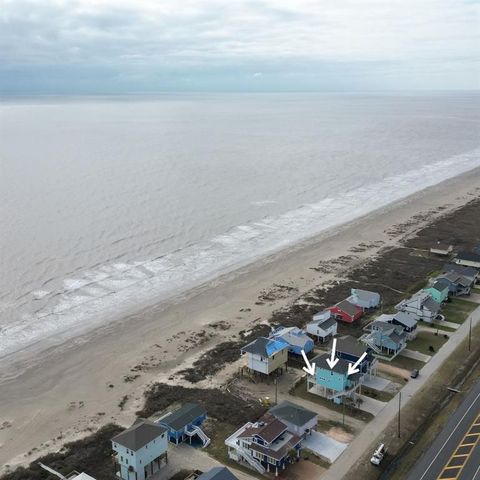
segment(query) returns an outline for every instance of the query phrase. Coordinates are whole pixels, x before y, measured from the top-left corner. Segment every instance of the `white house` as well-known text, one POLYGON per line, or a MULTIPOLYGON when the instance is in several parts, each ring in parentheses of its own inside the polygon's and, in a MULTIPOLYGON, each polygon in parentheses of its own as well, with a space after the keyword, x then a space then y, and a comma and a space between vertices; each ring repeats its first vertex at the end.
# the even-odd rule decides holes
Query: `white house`
POLYGON ((440 242, 437 242, 435 245, 430 248, 430 253, 432 253, 436 255, 447 256, 451 254, 453 250, 453 249, 452 245, 440 242))
POLYGON ((330 310, 324 310, 326 311, 320 312, 313 316, 313 321, 307 324, 306 329, 307 333, 314 337, 319 341, 324 342, 328 341, 329 338, 335 336, 337 333, 337 322, 332 316, 330 310))
POLYGON ((409 299, 403 300, 395 307, 397 311, 407 312, 415 315, 418 320, 422 320, 431 324, 439 314, 441 307, 441 305, 437 302, 425 291, 420 291, 415 294, 409 299))
POLYGON ((278 369, 283 367, 288 362, 288 354, 289 344, 280 338, 276 339, 269 339, 264 337, 260 337, 255 340, 241 349, 241 352, 247 356, 247 367, 251 370, 268 375, 278 369))

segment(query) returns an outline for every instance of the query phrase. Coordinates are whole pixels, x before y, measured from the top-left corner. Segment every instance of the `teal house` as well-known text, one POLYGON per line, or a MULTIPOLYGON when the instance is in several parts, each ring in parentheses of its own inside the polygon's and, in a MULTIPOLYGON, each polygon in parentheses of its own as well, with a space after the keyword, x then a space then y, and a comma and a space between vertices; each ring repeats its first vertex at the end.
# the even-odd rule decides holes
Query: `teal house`
POLYGON ((315 363, 315 375, 307 377, 307 388, 309 392, 331 400, 337 404, 342 404, 346 396, 355 401, 357 394, 356 393, 360 386, 363 375, 359 372, 348 376, 348 361, 344 359, 340 358, 332 370, 327 363, 326 360, 330 358, 330 354, 326 353, 314 358, 311 363, 315 363))
POLYGON ((440 304, 444 302, 448 299, 449 291, 449 282, 444 279, 439 279, 434 282, 429 288, 423 290, 428 293, 436 302, 440 304))

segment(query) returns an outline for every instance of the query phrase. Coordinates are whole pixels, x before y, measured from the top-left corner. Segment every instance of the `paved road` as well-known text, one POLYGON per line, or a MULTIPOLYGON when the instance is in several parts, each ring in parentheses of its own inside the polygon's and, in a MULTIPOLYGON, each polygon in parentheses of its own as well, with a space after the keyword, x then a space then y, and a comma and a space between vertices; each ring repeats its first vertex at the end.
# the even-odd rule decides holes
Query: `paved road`
MULTIPOLYGON (((362 432, 351 442, 349 446, 329 469, 321 476, 321 480, 338 480, 343 478, 360 460, 366 451, 373 451, 377 444, 377 438, 396 416, 398 407, 398 393, 373 420, 365 426, 362 432)), ((453 352, 460 342, 468 336, 469 326, 468 318, 455 332, 452 332, 450 338, 421 370, 418 378, 407 383, 403 388, 401 392, 402 396, 402 409, 407 406, 412 396, 422 388, 428 379, 453 352)), ((480 323, 480 307, 471 314, 473 327, 480 323)), ((476 476, 468 480, 480 480, 480 471, 476 476)))
POLYGON ((480 480, 480 380, 475 385, 460 406, 450 418, 442 431, 409 474, 408 480, 480 480))

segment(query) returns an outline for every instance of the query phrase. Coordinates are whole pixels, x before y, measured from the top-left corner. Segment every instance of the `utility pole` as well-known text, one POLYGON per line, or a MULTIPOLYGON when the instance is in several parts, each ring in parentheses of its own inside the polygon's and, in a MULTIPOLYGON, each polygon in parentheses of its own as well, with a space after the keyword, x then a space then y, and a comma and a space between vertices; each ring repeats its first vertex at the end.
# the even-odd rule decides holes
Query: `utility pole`
POLYGON ((468 347, 468 351, 471 352, 471 344, 472 326, 472 315, 470 315, 469 324, 469 330, 468 347))
POLYGON ((278 405, 278 378, 275 378, 275 405, 278 405))
POLYGON ((345 399, 343 399, 342 406, 343 404, 342 415, 342 425, 344 428, 345 424, 345 399))
POLYGON ((401 437, 400 432, 401 413, 401 392, 399 392, 399 396, 398 411, 398 438, 400 438, 401 437))

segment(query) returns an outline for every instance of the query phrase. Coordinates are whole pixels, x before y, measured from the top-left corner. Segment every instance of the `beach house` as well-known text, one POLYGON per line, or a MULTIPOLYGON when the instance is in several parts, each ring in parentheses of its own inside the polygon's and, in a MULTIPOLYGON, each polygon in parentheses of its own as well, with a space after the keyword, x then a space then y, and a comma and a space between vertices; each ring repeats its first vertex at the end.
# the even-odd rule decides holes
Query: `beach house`
POLYGON ((440 304, 448 300, 449 292, 449 286, 450 286, 449 282, 443 279, 439 279, 434 281, 434 282, 431 286, 424 289, 424 291, 430 295, 436 302, 440 304))
POLYGON ((173 412, 169 413, 158 420, 158 423, 167 430, 169 441, 173 443, 178 444, 187 440, 192 444, 192 438, 198 438, 201 442, 203 447, 209 446, 210 440, 203 431, 201 427, 207 416, 206 410, 197 403, 186 403, 180 408, 173 412))
POLYGON ((351 291, 351 296, 347 298, 347 301, 363 309, 364 311, 376 308, 380 305, 381 298, 379 293, 365 290, 357 289, 353 288, 351 291))
POLYGON ((480 254, 475 253, 471 252, 467 252, 463 251, 458 253, 453 261, 458 264, 463 266, 472 267, 478 269, 480 268, 480 254))
POLYGON ((262 474, 269 471, 277 476, 290 464, 297 461, 300 456, 302 438, 288 431, 287 425, 272 415, 266 414, 256 422, 248 422, 226 439, 225 443, 228 449, 229 458, 251 468, 262 474))
POLYGON ((332 316, 330 310, 325 310, 314 315, 313 320, 306 325, 306 329, 307 333, 313 337, 318 341, 324 343, 337 334, 337 322, 332 316))
POLYGON ((66 475, 64 475, 50 467, 39 462, 40 467, 54 476, 62 480, 97 480, 91 476, 84 472, 79 472, 75 471, 75 470, 66 475))
POLYGON ((324 353, 314 358, 311 363, 315 363, 315 374, 307 376, 307 391, 333 401, 335 404, 341 404, 348 398, 355 402, 364 373, 360 372, 348 375, 348 366, 349 362, 341 357, 333 368, 328 365, 327 361, 330 357, 330 353, 324 353))
POLYGON ((465 266, 454 263, 448 263, 443 266, 442 271, 445 275, 445 273, 456 273, 472 281, 472 285, 478 282, 480 277, 480 270, 476 269, 477 268, 469 267, 465 266))
POLYGON ((301 355, 302 350, 306 353, 308 353, 314 349, 314 341, 308 336, 306 332, 296 327, 283 327, 281 326, 273 330, 270 336, 271 339, 276 340, 282 340, 288 344, 288 351, 293 354, 297 355, 301 355))
POLYGON ((299 405, 288 401, 289 400, 285 400, 272 408, 267 412, 284 423, 287 427, 288 431, 300 437, 305 438, 309 436, 316 429, 318 421, 318 414, 299 405))
POLYGON ((276 370, 283 369, 288 360, 288 356, 289 344, 281 339, 271 339, 263 337, 260 337, 242 348, 241 351, 247 358, 247 366, 251 371, 269 375, 276 370))
MULTIPOLYGON (((376 359, 372 355, 372 351, 370 347, 362 343, 356 338, 348 335, 337 338, 336 351, 336 356, 341 359, 353 364, 362 359, 358 367, 361 373, 372 375, 376 375, 376 371, 378 363, 376 359)), ((332 343, 329 344, 329 351, 331 353, 332 343)))
POLYGON ((417 329, 417 325, 418 321, 416 316, 407 312, 397 312, 393 314, 383 314, 378 317, 375 321, 380 321, 397 325, 402 327, 406 337, 407 341, 414 339, 416 337, 417 329))
POLYGON ((363 308, 353 304, 347 300, 344 300, 329 308, 332 315, 335 319, 343 321, 347 323, 352 323, 360 318, 363 314, 363 308))
POLYGON ((438 278, 439 280, 443 280, 448 283, 449 291, 449 295, 456 296, 469 295, 474 282, 474 278, 468 278, 464 276, 454 272, 451 272, 440 275, 438 278))
POLYGON ((394 357, 403 350, 406 346, 407 335, 404 331, 403 326, 379 320, 376 320, 370 324, 370 333, 361 337, 361 340, 367 345, 371 347, 375 354, 382 356, 394 357))
POLYGON ((113 456, 116 467, 116 474, 123 480, 144 480, 152 476, 161 469, 162 466, 166 464, 168 459, 167 455, 168 443, 166 429, 162 426, 149 420, 138 418, 131 427, 112 438, 112 442, 113 456))
POLYGON ((409 299, 403 300, 395 306, 396 310, 410 313, 416 316, 417 320, 422 320, 431 324, 436 319, 439 314, 442 306, 432 298, 430 294, 424 291, 420 291, 415 294, 409 299))
POLYGON ((434 245, 430 248, 430 253, 441 256, 447 256, 451 254, 453 250, 453 246, 447 243, 444 243, 439 241, 434 245))

